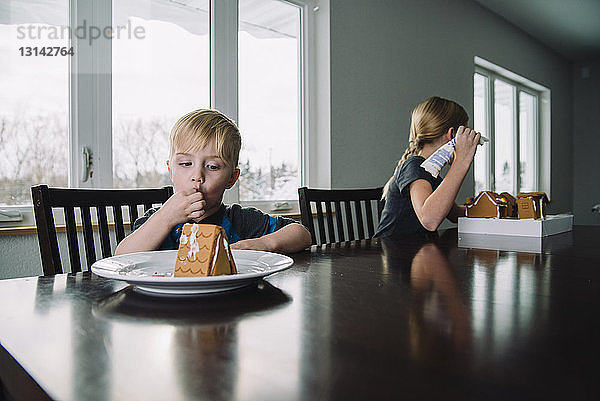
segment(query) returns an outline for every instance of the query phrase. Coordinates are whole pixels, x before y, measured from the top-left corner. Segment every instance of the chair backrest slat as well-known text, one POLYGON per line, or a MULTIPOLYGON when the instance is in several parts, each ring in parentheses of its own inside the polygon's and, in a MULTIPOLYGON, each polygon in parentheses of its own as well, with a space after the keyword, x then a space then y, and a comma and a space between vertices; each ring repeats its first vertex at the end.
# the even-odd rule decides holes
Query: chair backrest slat
POLYGON ((298 189, 302 223, 307 227, 311 234, 313 243, 318 245, 328 243, 347 241, 372 238, 380 219, 383 204, 380 200, 382 192, 382 187, 369 189, 325 190, 302 187, 298 189), (372 202, 377 202, 377 220, 374 220, 372 202), (322 215, 323 209, 321 202, 325 203, 325 219, 322 215), (313 204, 317 214, 313 216, 313 204), (327 222, 327 228, 324 227, 327 222))
POLYGON ((321 202, 316 202, 316 209, 318 224, 320 238, 321 242, 325 242, 325 235, 324 222, 322 206, 321 202))
POLYGON ((89 269, 96 260, 95 245, 93 235, 93 230, 91 218, 91 211, 90 207, 85 206, 80 208, 83 230, 84 242, 86 254, 86 263, 89 269))
POLYGON ((66 231, 69 253, 70 264, 72 273, 81 271, 81 267, 79 247, 78 239, 77 234, 77 229, 74 208, 70 206, 64 208, 65 220, 66 231))
POLYGON ((335 201, 336 219, 338 231, 338 237, 336 241, 336 242, 340 242, 345 241, 346 237, 344 231, 343 219, 342 214, 342 209, 340 201, 335 201))
POLYGON ((85 252, 86 264, 89 269, 96 260, 95 235, 99 236, 100 249, 102 257, 111 256, 113 247, 111 240, 109 214, 109 208, 112 207, 114 222, 115 237, 118 244, 125 236, 123 206, 128 206, 130 227, 138 217, 137 205, 144 205, 147 209, 156 204, 163 204, 173 193, 173 187, 146 189, 88 189, 50 188, 46 185, 39 185, 31 188, 42 264, 44 275, 53 275, 63 272, 53 208, 62 208, 64 212, 70 267, 70 272, 78 272, 82 270, 81 261, 81 255, 75 210, 79 208, 83 230, 83 241, 85 252), (97 220, 98 227, 96 235, 91 211, 93 207, 96 211, 95 216, 97 220))
POLYGON ((115 227, 115 231, 116 239, 117 243, 121 242, 124 239, 125 235, 124 227, 123 216, 121 205, 113 205, 113 214, 115 227))
POLYGON ((299 203, 301 215, 301 221, 304 226, 308 229, 311 234, 312 244, 316 244, 314 224, 312 214, 312 209, 310 204, 310 200, 307 197, 307 191, 303 191, 301 187, 299 190, 299 203))
POLYGON ((348 231, 348 236, 347 240, 353 240, 355 239, 354 232, 354 228, 352 214, 350 201, 344 201, 345 209, 345 221, 348 231))
POLYGON ((372 210, 371 202, 372 201, 368 200, 365 203, 365 209, 367 221, 367 232, 368 238, 371 238, 374 234, 374 226, 372 210))
POLYGON ((97 207, 97 216, 100 235, 100 241, 101 245, 102 257, 105 258, 111 256, 111 251, 110 236, 108 224, 107 212, 106 207, 97 207))
POLYGON ((48 192, 39 187, 32 187, 32 200, 33 202, 41 257, 43 262, 42 266, 44 275, 51 275, 62 272, 62 268, 59 251, 52 209, 48 192))
POLYGON ((334 229, 333 222, 332 201, 328 201, 325 203, 326 209, 327 224, 328 228, 329 240, 328 242, 336 242, 334 229))
POLYGON ((356 200, 355 202, 354 200, 355 209, 355 213, 357 221, 358 240, 359 239, 365 239, 363 218, 362 213, 361 202, 360 200, 356 200))

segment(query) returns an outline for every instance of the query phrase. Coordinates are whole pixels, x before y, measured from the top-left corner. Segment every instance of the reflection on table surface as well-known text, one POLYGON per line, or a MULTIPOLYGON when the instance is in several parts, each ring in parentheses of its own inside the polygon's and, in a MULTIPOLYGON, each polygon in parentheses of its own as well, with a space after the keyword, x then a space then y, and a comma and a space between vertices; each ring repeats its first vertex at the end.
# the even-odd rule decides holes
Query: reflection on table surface
POLYGON ((598 319, 589 316, 600 303, 598 287, 600 254, 587 250, 600 236, 600 228, 576 226, 563 246, 543 247, 543 252, 534 253, 458 247, 457 230, 448 230, 433 238, 405 238, 366 241, 318 247, 292 256, 296 263, 288 270, 271 276, 250 287, 218 295, 184 298, 169 298, 144 295, 121 282, 103 279, 88 273, 0 281, 0 309, 1 375, 7 389, 18 396, 34 390, 56 399, 216 399, 220 400, 395 399, 401 397, 431 399, 595 399, 599 392, 594 367, 598 357, 598 319), (16 379, 9 373, 24 370, 39 384, 16 379), (6 362, 7 354, 23 367, 6 362))

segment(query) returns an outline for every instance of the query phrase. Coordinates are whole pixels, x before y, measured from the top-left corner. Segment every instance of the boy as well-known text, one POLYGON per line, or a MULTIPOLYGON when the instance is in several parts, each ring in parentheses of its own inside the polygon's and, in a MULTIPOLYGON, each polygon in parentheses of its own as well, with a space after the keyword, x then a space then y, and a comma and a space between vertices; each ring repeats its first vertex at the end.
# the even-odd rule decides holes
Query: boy
POLYGON ((201 109, 188 113, 176 122, 170 134, 170 154, 167 163, 169 174, 174 186, 174 194, 159 208, 150 209, 134 223, 134 231, 118 244, 114 255, 161 249, 177 249, 183 224, 189 222, 220 225, 224 228, 232 248, 262 250, 287 253, 303 250, 312 244, 310 234, 305 227, 288 218, 269 216, 254 208, 243 208, 237 204, 226 206, 222 203, 223 192, 234 185, 239 176, 238 160, 241 143, 241 136, 235 123, 218 111, 201 109))

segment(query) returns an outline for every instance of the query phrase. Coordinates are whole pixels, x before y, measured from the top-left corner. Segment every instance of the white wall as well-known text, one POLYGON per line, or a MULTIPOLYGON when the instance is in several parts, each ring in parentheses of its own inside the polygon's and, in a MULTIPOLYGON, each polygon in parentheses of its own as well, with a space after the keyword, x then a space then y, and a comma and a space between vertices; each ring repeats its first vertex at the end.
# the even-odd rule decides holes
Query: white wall
MULTIPOLYGON (((473 88, 474 56, 481 57, 551 89, 552 105, 552 150, 551 213, 572 211, 572 94, 571 63, 494 14, 470 0, 331 0, 331 66, 332 188, 345 188, 383 185, 392 173, 396 163, 406 147, 411 110, 417 103, 433 95, 450 98, 463 105, 471 117, 473 109, 473 88)), ((458 197, 459 202, 474 192, 472 175, 466 180, 458 197)))

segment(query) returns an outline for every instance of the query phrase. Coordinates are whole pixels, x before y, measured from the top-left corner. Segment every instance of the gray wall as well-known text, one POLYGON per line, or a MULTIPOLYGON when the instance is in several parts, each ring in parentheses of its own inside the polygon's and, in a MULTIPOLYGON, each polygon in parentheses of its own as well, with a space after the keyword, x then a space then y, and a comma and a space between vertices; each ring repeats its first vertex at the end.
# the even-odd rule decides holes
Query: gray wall
POLYGON ((34 276, 43 274, 37 237, 36 235, 2 235, 0 238, 0 279, 34 276))
POLYGON ((600 204, 600 159, 599 155, 600 149, 600 59, 594 61, 575 63, 573 70, 573 89, 574 95, 573 110, 573 166, 572 175, 574 194, 573 207, 576 224, 600 224, 600 214, 595 214, 591 212, 592 205, 600 204))
MULTIPOLYGON (((0 279, 35 276, 43 275, 37 235, 8 235, 0 236, 0 279)), ((66 233, 60 232, 57 234, 61 263, 65 272, 69 272, 70 267, 67 238, 66 233)), ((85 257, 83 234, 78 231, 78 238, 80 253, 80 262, 83 270, 87 270, 87 263, 85 257)), ((101 259, 101 249, 99 235, 98 231, 94 231, 94 239, 97 259, 101 259)), ((113 254, 117 244, 115 231, 110 231, 111 251, 113 254)))
MULTIPOLYGON (((550 213, 572 211, 572 96, 571 63, 494 14, 470 0, 331 0, 331 66, 332 188, 346 188, 383 185, 392 173, 396 163, 406 147, 411 111, 415 104, 433 95, 450 98, 463 105, 471 117, 473 109, 473 88, 474 56, 481 57, 551 89, 552 109, 552 172, 550 213)), ((464 183, 458 198, 459 202, 473 193, 472 173, 464 183)))

